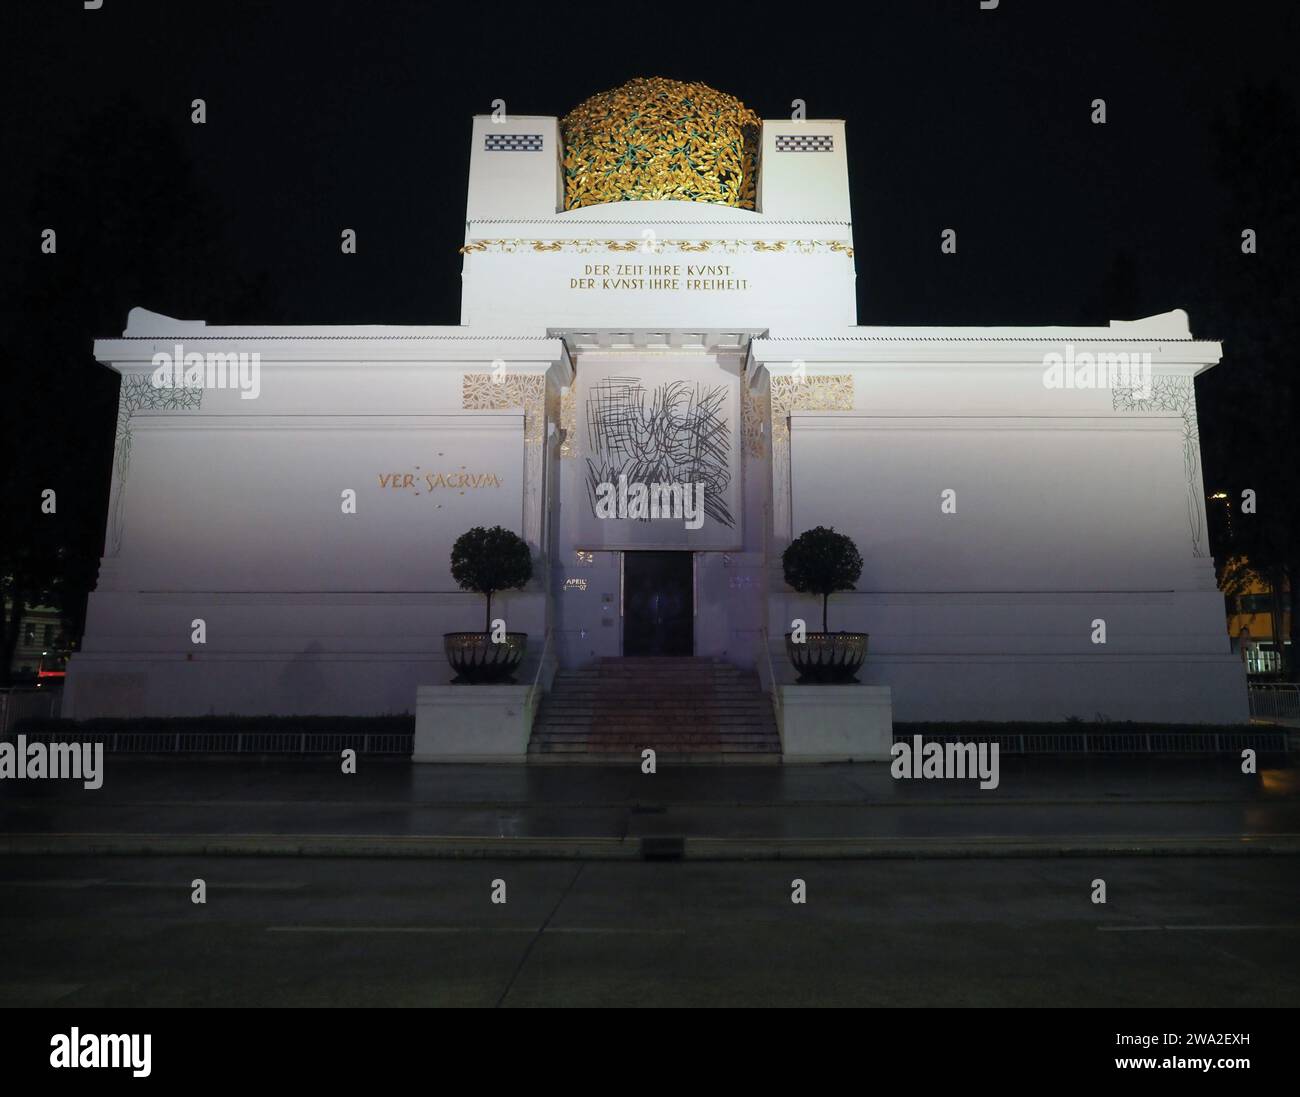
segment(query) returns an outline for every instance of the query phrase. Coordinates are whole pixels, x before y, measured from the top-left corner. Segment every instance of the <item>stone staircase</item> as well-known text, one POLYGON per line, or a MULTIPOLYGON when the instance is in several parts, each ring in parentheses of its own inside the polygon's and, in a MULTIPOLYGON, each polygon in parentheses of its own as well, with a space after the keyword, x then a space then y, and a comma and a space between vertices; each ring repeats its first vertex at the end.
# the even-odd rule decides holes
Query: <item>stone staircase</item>
POLYGON ((781 749, 771 703, 755 675, 717 659, 704 657, 650 657, 642 658, 606 658, 581 669, 560 670, 536 717, 528 749, 531 762, 639 762, 642 749, 655 749, 658 762, 725 763, 776 763, 781 761, 781 749))

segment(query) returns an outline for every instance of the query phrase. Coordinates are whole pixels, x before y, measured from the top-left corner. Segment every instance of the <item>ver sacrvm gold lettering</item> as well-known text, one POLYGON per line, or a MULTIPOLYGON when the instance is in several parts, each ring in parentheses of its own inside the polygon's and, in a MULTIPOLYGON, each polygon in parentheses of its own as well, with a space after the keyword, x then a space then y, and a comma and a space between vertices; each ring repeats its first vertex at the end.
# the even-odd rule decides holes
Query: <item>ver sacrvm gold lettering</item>
POLYGON ((502 487, 503 479, 499 474, 461 470, 452 472, 420 471, 410 473, 394 472, 378 474, 378 484, 381 489, 408 490, 419 494, 420 490, 431 492, 438 489, 451 489, 459 491, 502 487))

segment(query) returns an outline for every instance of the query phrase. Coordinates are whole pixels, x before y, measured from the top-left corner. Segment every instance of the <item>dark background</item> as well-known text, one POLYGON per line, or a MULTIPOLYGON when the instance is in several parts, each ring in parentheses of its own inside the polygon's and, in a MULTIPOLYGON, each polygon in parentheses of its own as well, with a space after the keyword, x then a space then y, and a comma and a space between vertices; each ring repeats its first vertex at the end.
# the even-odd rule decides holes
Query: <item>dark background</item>
MULTIPOLYGON (((1234 518, 1232 531, 1257 561, 1289 569, 1296 556, 1293 358, 1296 341, 1298 17, 1293 4, 1007 0, 988 12, 975 0, 914 0, 846 6, 632 5, 461 6, 424 2, 235 2, 111 0, 88 12, 79 0, 9 1, 0 17, 4 110, 0 128, 0 350, 5 377, 0 406, 0 580, 9 594, 63 604, 76 631, 102 546, 118 378, 92 359, 92 339, 121 333, 131 306, 214 323, 457 323, 471 116, 503 98, 512 114, 561 115, 585 97, 641 74, 703 81, 738 97, 764 117, 789 117, 792 98, 805 99, 809 116, 847 119, 861 323, 878 324, 1097 324, 1185 307, 1197 336, 1225 340, 1225 362, 1197 382, 1207 490, 1260 491, 1260 516, 1234 518), (940 255, 941 229, 958 230, 958 255, 940 255), (40 490, 58 490, 58 514, 39 514, 40 490), (358 230, 358 255, 339 253, 343 227, 358 230), (1241 254, 1240 232, 1258 231, 1259 255, 1241 254), (57 255, 40 254, 40 232, 58 231, 57 255), (190 124, 192 99, 207 100, 207 124, 190 124), (1105 98, 1108 124, 1091 123, 1091 100, 1105 98)), ((1224 523, 1213 516, 1216 556, 1228 552, 1224 523)))

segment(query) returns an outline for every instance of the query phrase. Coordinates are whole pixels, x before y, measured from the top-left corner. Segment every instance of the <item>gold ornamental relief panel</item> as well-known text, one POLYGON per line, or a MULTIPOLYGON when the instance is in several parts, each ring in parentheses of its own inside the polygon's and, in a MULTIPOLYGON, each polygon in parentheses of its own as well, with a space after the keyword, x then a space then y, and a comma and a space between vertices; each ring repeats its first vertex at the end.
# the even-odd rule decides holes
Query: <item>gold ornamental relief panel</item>
POLYGON ((560 452, 561 459, 571 459, 577 455, 577 445, 576 380, 563 390, 560 399, 559 426, 562 433, 560 452))
POLYGON ((753 458, 763 458, 766 454, 766 435, 764 424, 770 420, 772 407, 770 389, 766 386, 759 392, 751 391, 749 384, 745 382, 742 386, 742 438, 746 456, 753 458))
POLYGON ((546 403, 546 377, 539 374, 506 374, 497 378, 491 373, 465 373, 462 384, 462 409, 467 410, 506 410, 523 407, 525 415, 525 441, 530 444, 542 442, 545 437, 546 403))
POLYGON ((774 377, 771 382, 772 427, 774 443, 787 444, 789 433, 788 415, 793 411, 848 411, 854 408, 854 383, 852 374, 807 376, 802 378, 792 376, 774 377))

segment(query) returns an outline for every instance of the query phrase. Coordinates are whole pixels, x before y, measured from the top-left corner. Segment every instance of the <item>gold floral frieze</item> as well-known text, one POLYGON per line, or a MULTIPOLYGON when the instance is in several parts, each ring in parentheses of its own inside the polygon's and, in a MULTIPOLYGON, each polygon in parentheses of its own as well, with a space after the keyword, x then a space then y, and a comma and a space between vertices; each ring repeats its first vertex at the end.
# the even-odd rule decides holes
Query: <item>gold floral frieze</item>
POLYGON ((772 432, 774 445, 788 442, 789 429, 788 416, 793 411, 848 411, 854 408, 854 383, 852 374, 835 375, 781 376, 771 379, 772 432))
POLYGON ((560 459, 571 459, 577 455, 577 433, 576 392, 575 385, 571 384, 563 390, 560 399, 559 424, 562 435, 560 450, 560 459))
POLYGON ((546 379, 544 375, 511 373, 496 375, 489 373, 465 373, 462 382, 462 409, 467 410, 503 410, 522 408, 525 415, 525 442, 540 443, 545 437, 546 401, 546 379))
POLYGON ((752 391, 749 384, 742 382, 741 390, 742 404, 741 402, 742 438, 746 455, 752 458, 763 458, 766 454, 764 424, 771 419, 771 401, 770 392, 766 388, 759 392, 752 391))
POLYGON ((823 254, 839 254, 852 259, 855 251, 847 242, 836 240, 796 239, 784 240, 648 240, 578 239, 556 240, 526 239, 475 239, 458 249, 461 255, 484 253, 563 253, 588 254, 609 252, 626 253, 641 251, 649 255, 676 252, 690 254, 721 252, 732 254, 752 253, 823 254))
POLYGON ((635 200, 670 200, 712 203, 753 210, 756 204, 757 161, 760 118, 739 100, 706 85, 657 77, 639 78, 589 98, 562 118, 564 203, 565 210, 613 202, 635 200))

